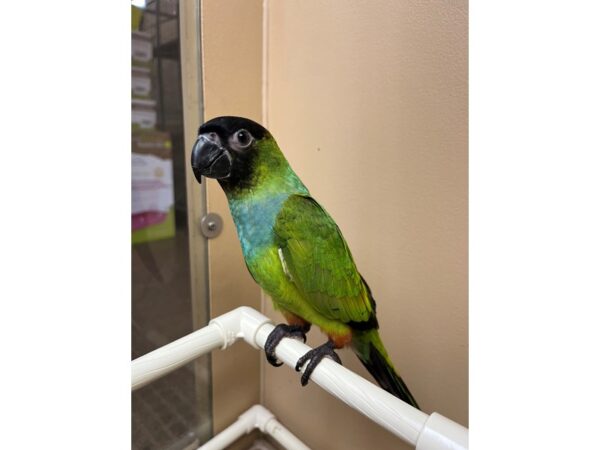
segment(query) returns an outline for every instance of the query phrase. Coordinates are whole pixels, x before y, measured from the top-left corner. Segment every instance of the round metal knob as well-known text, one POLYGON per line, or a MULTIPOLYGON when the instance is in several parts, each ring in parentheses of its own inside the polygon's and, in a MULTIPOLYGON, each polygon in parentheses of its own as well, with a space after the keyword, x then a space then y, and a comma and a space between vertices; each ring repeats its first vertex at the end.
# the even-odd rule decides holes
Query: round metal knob
POLYGON ((218 214, 214 213, 208 213, 201 219, 200 224, 200 228, 203 235, 207 238, 211 239, 217 237, 221 233, 223 225, 222 218, 218 214))

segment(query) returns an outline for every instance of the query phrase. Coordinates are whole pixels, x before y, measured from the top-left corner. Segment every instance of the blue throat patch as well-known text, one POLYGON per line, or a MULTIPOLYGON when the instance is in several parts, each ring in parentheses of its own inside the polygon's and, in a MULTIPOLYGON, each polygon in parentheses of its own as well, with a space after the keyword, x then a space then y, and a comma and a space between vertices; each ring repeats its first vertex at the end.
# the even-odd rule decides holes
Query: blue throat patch
POLYGON ((252 260, 255 255, 273 242, 273 228, 278 214, 283 204, 292 194, 286 192, 278 195, 268 196, 267 198, 238 200, 233 198, 229 200, 230 209, 236 226, 244 257, 247 261, 252 260))

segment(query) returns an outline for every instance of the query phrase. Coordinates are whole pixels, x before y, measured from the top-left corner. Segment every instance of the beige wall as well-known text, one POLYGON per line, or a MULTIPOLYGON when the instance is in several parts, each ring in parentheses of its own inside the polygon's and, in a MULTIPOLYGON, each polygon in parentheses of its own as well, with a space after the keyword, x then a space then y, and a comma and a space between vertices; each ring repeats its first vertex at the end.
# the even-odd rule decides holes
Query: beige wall
MULTIPOLYGON (((224 114, 240 115, 261 121, 272 131, 290 162, 316 198, 332 214, 345 235, 360 269, 372 288, 377 301, 382 337, 395 363, 425 411, 437 411, 468 426, 467 293, 467 1, 380 1, 376 3, 363 1, 267 1, 265 61, 262 57, 262 0, 202 0, 205 119, 224 114), (260 86, 264 74, 267 89, 260 86)), ((259 400, 258 379, 259 364, 263 372, 260 397, 282 422, 314 449, 379 449, 406 448, 393 436, 311 384, 301 389, 298 374, 286 367, 274 368, 264 363, 264 357, 241 343, 226 353, 214 352, 215 431, 219 431, 247 406, 259 400)), ((208 181, 209 210, 219 212, 225 220, 224 234, 209 243, 212 315, 220 314, 240 304, 258 307, 260 294, 246 272, 225 199, 217 183, 208 181)), ((350 352, 342 351, 343 364, 369 379, 369 375, 350 352)), ((319 345, 325 338, 315 329, 309 338, 309 344, 319 345)), ((266 301, 265 313, 281 321, 266 301)))
MULTIPOLYGON (((316 198, 335 218, 376 298, 383 339, 395 363, 425 412, 437 411, 468 426, 467 239, 467 1, 435 1, 419 2, 390 0, 374 2, 340 1, 268 1, 268 22, 266 123, 295 169, 316 198)), ((265 403, 293 431, 314 449, 384 449, 399 448, 397 439, 313 385, 301 389, 297 372, 265 365, 263 391, 265 403)), ((349 351, 342 352, 343 364, 369 379, 369 375, 349 351)), ((308 342, 314 346, 323 342, 324 337, 314 330, 308 342)), ((268 306, 267 314, 277 317, 268 306)))

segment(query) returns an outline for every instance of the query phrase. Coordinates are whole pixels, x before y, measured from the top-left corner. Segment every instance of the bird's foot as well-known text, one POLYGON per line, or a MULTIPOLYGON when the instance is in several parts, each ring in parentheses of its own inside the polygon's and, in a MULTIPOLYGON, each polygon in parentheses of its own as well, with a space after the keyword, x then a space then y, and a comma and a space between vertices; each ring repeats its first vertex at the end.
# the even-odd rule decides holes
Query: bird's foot
POLYGON ((301 357, 296 363, 295 370, 299 371, 308 360, 309 362, 304 372, 301 377, 301 382, 302 386, 306 386, 312 373, 316 367, 324 357, 328 357, 332 359, 336 362, 341 365, 342 363, 338 355, 334 350, 334 345, 332 341, 329 341, 324 344, 311 350, 301 357))
POLYGON ((306 342, 306 327, 297 325, 278 324, 268 336, 264 346, 267 360, 270 364, 276 367, 280 366, 284 363, 278 361, 275 352, 276 347, 284 337, 296 338, 302 339, 303 342, 306 342))

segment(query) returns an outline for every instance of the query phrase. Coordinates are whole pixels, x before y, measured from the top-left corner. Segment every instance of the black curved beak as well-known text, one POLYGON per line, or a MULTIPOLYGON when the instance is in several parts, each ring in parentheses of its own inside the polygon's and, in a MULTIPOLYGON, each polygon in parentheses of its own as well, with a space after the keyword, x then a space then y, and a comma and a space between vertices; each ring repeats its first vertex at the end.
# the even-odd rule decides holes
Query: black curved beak
POLYGON ((226 178, 230 175, 232 166, 232 159, 230 153, 221 145, 220 140, 215 133, 200 134, 192 150, 191 161, 193 172, 198 182, 201 183, 201 176, 203 175, 209 178, 226 178))

